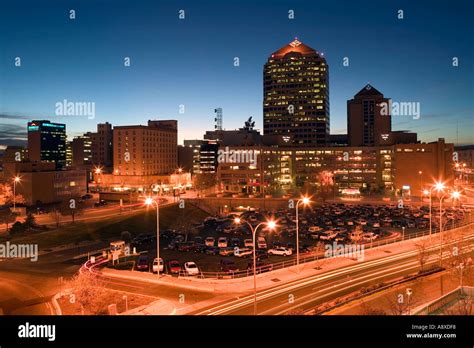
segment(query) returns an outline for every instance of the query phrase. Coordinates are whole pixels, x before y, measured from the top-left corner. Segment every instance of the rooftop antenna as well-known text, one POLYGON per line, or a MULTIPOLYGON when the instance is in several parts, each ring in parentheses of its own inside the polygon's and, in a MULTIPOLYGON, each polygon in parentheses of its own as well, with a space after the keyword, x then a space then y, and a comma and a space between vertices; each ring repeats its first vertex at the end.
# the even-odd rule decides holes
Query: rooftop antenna
POLYGON ((214 120, 215 122, 215 130, 220 131, 224 130, 223 129, 223 119, 222 108, 217 108, 213 110, 215 111, 216 116, 214 120))

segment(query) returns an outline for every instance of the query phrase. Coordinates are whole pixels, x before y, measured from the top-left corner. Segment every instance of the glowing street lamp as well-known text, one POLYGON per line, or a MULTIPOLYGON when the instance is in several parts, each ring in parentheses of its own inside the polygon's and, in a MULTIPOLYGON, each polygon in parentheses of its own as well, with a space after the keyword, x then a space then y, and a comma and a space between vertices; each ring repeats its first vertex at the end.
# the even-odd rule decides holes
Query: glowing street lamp
POLYGON ((306 206, 310 204, 310 198, 306 196, 303 197, 297 201, 296 208, 296 253, 297 269, 297 273, 299 273, 299 205, 301 204, 306 206))
POLYGON ((253 268, 254 290, 254 315, 258 314, 257 313, 257 298, 256 275, 256 235, 257 231, 260 226, 266 226, 269 230, 273 230, 277 228, 277 223, 273 220, 269 220, 265 222, 260 223, 255 227, 247 221, 238 217, 234 218, 234 223, 237 224, 246 223, 249 227, 252 233, 253 243, 253 268))
POLYGON ((154 200, 153 198, 149 197, 145 199, 145 205, 149 206, 156 205, 156 243, 157 253, 158 267, 157 272, 158 278, 160 275, 160 253, 159 232, 159 200, 154 200))
POLYGON ((16 184, 20 182, 21 180, 19 176, 15 176, 13 179, 13 209, 16 213, 16 184))

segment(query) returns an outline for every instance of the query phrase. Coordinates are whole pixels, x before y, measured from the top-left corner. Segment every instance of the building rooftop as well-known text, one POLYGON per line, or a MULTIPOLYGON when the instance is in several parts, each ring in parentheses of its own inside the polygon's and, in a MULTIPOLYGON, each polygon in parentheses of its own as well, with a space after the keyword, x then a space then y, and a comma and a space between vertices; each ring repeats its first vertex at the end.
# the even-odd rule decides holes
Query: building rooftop
POLYGON ((271 58, 282 58, 287 54, 291 52, 294 52, 302 54, 303 56, 308 55, 322 55, 317 52, 317 51, 301 42, 296 38, 293 41, 273 53, 272 52, 271 58))

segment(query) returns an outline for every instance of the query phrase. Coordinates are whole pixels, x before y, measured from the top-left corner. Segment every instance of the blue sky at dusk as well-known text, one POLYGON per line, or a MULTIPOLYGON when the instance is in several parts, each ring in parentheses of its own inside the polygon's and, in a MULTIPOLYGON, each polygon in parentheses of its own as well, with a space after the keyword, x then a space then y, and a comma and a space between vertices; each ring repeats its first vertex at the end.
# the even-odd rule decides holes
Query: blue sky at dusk
POLYGON ((95 129, 97 123, 108 121, 114 125, 145 124, 148 119, 177 119, 179 123, 179 140, 201 138, 204 132, 214 128, 214 108, 223 107, 225 129, 240 128, 249 116, 254 116, 258 130, 262 128, 263 66, 269 55, 295 38, 324 54, 329 64, 330 87, 331 133, 344 133, 346 129, 346 101, 354 96, 368 82, 394 101, 421 102, 421 117, 418 121, 406 116, 393 117, 393 130, 408 129, 418 132, 420 141, 431 141, 443 136, 450 142, 474 143, 473 1, 398 1, 394 0, 330 1, 205 1, 121 1, 117 0, 89 1, 3 1, 0 12, 0 146, 25 137, 27 120, 43 118, 66 123, 69 138, 95 129), (55 104, 61 100, 96 102, 96 119, 77 116, 55 117, 55 104), (124 67, 123 57, 131 57, 131 67, 124 67), (69 20, 69 9, 76 10, 76 20, 69 20), (22 67, 14 67, 15 57, 21 57, 22 67), (452 57, 459 57, 459 67, 452 67, 452 57), (178 19, 179 9, 185 10, 185 20, 178 19), (404 20, 397 19, 398 9, 404 10, 404 20), (295 10, 295 19, 288 20, 289 9, 295 10), (350 67, 343 67, 343 57, 349 57, 350 67), (240 67, 233 66, 234 57, 240 57, 240 67), (184 114, 178 113, 181 103, 185 108, 184 114))

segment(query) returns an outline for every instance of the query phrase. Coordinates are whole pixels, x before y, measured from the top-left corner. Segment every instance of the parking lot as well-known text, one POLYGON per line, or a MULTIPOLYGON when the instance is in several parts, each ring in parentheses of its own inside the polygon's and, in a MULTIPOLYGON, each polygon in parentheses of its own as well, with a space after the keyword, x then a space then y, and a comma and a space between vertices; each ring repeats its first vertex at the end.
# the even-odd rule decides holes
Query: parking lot
MULTIPOLYGON (((186 272, 184 265, 188 262, 195 263, 200 272, 234 272, 252 269, 251 229, 245 224, 237 225, 234 220, 237 216, 255 226, 259 223, 270 218, 277 220, 277 228, 273 231, 259 229, 257 251, 258 268, 263 271, 271 270, 273 264, 291 260, 296 254, 295 246, 296 236, 296 218, 294 209, 274 211, 248 211, 232 213, 228 215, 207 217, 202 223, 195 225, 190 231, 160 230, 160 256, 164 261, 163 272, 176 274, 186 272)), ((429 208, 425 206, 421 207, 407 206, 400 208, 394 205, 364 205, 327 204, 300 210, 299 219, 300 257, 323 252, 325 243, 353 244, 357 243, 362 244, 393 237, 395 232, 401 233, 403 228, 406 236, 429 228, 429 208)), ((152 263, 156 255, 156 238, 152 231, 137 235, 131 243, 141 255, 142 271, 152 271, 152 263)), ((465 218, 467 211, 460 208, 448 207, 443 211, 443 219, 447 226, 465 218)), ((433 229, 437 228, 439 210, 433 209, 433 229)))

